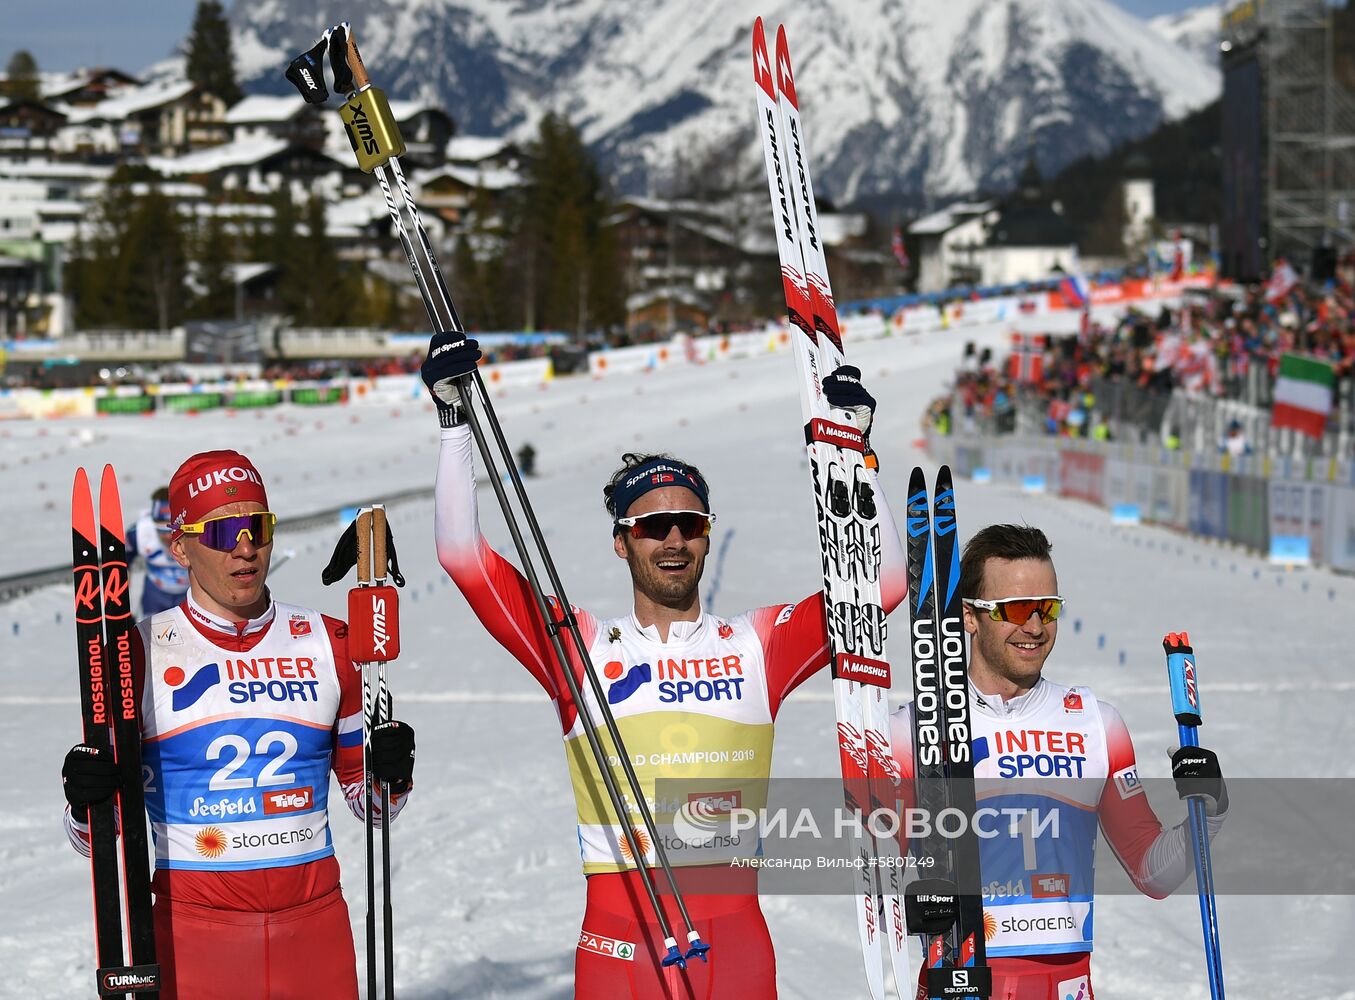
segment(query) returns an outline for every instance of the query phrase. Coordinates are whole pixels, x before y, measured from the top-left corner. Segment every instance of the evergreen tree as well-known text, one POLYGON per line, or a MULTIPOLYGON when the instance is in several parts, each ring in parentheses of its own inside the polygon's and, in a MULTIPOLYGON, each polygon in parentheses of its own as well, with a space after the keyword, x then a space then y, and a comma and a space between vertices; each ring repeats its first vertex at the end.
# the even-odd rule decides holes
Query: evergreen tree
POLYGON ((40 100, 41 96, 38 66, 35 59, 29 51, 21 49, 14 52, 7 65, 7 75, 3 90, 6 96, 15 101, 24 100, 35 101, 40 100))
POLYGON ((235 72, 229 25, 222 4, 216 0, 199 0, 188 42, 187 75, 192 82, 224 100, 227 106, 235 105, 243 96, 235 72))
POLYGON ((220 215, 212 214, 198 226, 193 245, 196 276, 201 292, 187 311, 192 318, 207 319, 234 318, 236 305, 234 269, 235 248, 220 215))
POLYGON ((72 258, 67 268, 67 288, 76 301, 76 324, 85 328, 169 329, 182 321, 185 306, 186 240, 184 223, 173 203, 154 186, 145 194, 132 195, 131 182, 142 179, 145 172, 119 168, 110 179, 104 195, 93 214, 88 232, 82 227, 71 247, 72 258))
POLYGON ((619 301, 616 241, 605 225, 609 207, 601 174, 575 128, 567 121, 551 113, 543 118, 530 162, 527 187, 515 217, 513 267, 520 279, 513 283, 521 296, 530 299, 527 319, 542 328, 574 331, 581 334, 624 319, 624 304, 619 301))

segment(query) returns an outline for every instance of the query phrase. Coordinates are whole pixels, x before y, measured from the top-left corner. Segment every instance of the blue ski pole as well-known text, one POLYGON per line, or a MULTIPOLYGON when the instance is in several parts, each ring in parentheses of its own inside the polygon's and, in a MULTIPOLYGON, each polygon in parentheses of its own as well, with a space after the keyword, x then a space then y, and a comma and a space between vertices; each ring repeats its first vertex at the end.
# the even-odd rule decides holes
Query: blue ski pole
MULTIPOLYGON (((1210 990, 1211 1000, 1224 1000, 1224 986, 1211 858, 1204 802, 1198 797, 1187 798, 1187 804, 1210 990)), ((1182 747, 1199 747, 1198 728, 1202 723, 1197 672, 1193 652, 1187 632, 1167 634, 1162 643, 1166 652, 1173 708, 1182 747)))

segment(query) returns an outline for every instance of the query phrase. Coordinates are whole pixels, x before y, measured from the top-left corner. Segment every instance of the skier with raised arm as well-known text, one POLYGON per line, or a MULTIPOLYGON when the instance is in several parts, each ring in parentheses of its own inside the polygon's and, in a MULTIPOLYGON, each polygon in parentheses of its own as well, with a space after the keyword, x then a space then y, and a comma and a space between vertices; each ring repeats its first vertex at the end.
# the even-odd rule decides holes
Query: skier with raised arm
MULTIPOLYGON (((605 677, 606 697, 648 797, 660 778, 688 779, 700 792, 724 793, 769 777, 774 721, 781 703, 797 686, 829 663, 823 595, 817 593, 795 604, 775 604, 732 616, 715 616, 703 610, 698 590, 715 522, 707 481, 696 467, 666 454, 627 454, 603 489, 613 551, 630 569, 633 605, 629 614, 603 620, 584 610, 552 605, 557 621, 570 614, 578 621, 589 655, 605 677)), ((422 370, 443 426, 436 489, 436 535, 439 560, 490 633, 529 671, 556 704, 577 805, 578 834, 587 886, 587 904, 575 957, 576 997, 775 998, 775 958, 757 898, 756 869, 730 866, 729 853, 666 842, 696 927, 712 947, 708 961, 662 967, 663 939, 643 901, 635 863, 614 815, 604 806, 598 769, 583 743, 578 715, 527 583, 514 566, 488 546, 479 529, 471 433, 460 414, 457 382, 473 371, 480 355, 476 341, 435 334, 422 370)), ((867 432, 876 401, 861 387, 857 370, 844 368, 823 381, 830 403, 852 409, 867 432)), ((885 611, 901 603, 907 587, 901 543, 889 521, 880 573, 885 611)), ((755 849, 746 836, 740 845, 721 845, 735 856, 755 849)), ((581 677, 583 664, 575 657, 570 669, 581 677)))

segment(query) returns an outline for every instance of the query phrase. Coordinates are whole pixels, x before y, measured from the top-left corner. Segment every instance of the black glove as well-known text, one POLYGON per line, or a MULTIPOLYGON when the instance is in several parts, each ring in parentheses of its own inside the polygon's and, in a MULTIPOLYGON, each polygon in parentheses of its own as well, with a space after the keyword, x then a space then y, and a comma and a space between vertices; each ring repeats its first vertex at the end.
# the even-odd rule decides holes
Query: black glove
POLYGON ((464 338, 464 334, 438 333, 431 338, 427 357, 421 367, 421 375, 438 408, 440 423, 444 428, 460 423, 458 381, 474 372, 482 355, 476 340, 464 338))
POLYGON ((89 805, 102 803, 111 797, 120 788, 118 767, 110 750, 77 743, 66 755, 62 769, 63 791, 75 818, 83 822, 87 815, 89 805))
POLYGON ((412 727, 396 719, 378 725, 372 730, 370 744, 370 757, 371 769, 374 779, 387 787, 394 794, 402 794, 411 787, 415 756, 415 741, 412 727))
POLYGON ((877 401, 861 384, 861 371, 854 366, 844 365, 822 380, 822 387, 825 398, 831 406, 852 411, 855 415, 858 428, 868 440, 871 425, 877 401))
POLYGON ((1172 772, 1179 798, 1199 797, 1204 799, 1207 813, 1212 816, 1221 815, 1227 811, 1228 801, 1226 785, 1222 776, 1218 758, 1214 751, 1203 747, 1179 747, 1171 754, 1172 772))
MULTIPOLYGON (((357 564, 357 535, 356 518, 348 524, 338 541, 328 564, 322 571, 322 583, 328 586, 343 579, 357 564)), ((406 582, 399 569, 398 558, 389 521, 386 526, 387 567, 372 567, 378 576, 387 571, 391 580, 398 587, 404 587, 406 582)))

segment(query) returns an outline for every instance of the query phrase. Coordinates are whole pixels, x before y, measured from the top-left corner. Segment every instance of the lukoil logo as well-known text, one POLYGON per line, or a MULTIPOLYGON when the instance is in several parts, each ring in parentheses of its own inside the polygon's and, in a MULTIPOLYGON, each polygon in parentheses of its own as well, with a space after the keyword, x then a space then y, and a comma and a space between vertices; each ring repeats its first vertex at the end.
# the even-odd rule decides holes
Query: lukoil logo
POLYGON ((191 678, 186 679, 185 671, 181 666, 173 665, 166 669, 163 676, 165 683, 174 689, 171 698, 172 711, 182 711, 191 707, 199 701, 208 690, 221 682, 219 663, 213 662, 200 667, 191 678))

